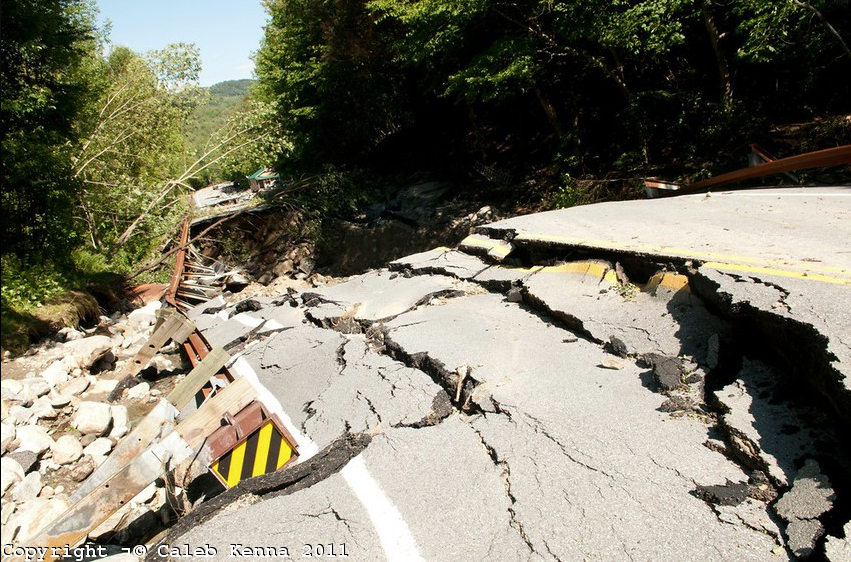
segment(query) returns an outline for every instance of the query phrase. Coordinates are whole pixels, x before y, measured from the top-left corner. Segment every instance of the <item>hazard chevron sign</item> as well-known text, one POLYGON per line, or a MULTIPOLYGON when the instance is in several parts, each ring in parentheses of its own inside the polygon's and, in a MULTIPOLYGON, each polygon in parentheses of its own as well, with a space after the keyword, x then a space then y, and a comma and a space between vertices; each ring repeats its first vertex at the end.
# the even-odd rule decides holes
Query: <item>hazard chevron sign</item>
POLYGON ((210 468, 219 481, 228 488, 237 485, 241 480, 275 472, 299 455, 294 441, 275 415, 270 416, 259 402, 254 402, 234 417, 231 424, 219 428, 208 440, 215 459, 210 468))

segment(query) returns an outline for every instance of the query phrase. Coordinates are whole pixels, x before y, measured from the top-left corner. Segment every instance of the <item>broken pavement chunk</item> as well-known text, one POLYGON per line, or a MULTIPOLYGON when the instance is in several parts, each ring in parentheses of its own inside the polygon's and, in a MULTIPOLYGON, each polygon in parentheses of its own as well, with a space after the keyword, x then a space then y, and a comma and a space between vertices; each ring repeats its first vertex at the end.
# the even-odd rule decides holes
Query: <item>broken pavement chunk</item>
POLYGON ((786 402, 772 400, 773 393, 781 375, 762 363, 745 358, 736 381, 714 393, 725 412, 720 419, 720 424, 733 451, 747 466, 764 470, 774 482, 781 486, 786 486, 791 482, 797 472, 795 463, 802 457, 813 452, 813 439, 810 431, 804 430, 791 433, 783 428, 802 426, 786 402))
POLYGON ((463 252, 446 248, 436 248, 429 251, 411 255, 395 260, 389 264, 392 270, 408 269, 419 274, 438 274, 447 275, 461 279, 470 279, 489 267, 489 265, 477 257, 463 252))
POLYGON ((664 393, 674 390, 683 386, 682 377, 684 373, 683 363, 679 358, 666 356, 654 353, 644 355, 644 360, 652 366, 654 379, 660 390, 664 393))
POLYGON ((825 530, 821 522, 816 519, 797 519, 789 523, 786 529, 786 533, 788 538, 788 546, 797 557, 801 558, 805 558, 813 554, 817 542, 822 536, 825 530))
POLYGON ((821 471, 819 464, 813 459, 807 459, 806 463, 797 473, 791 488, 775 503, 775 509, 780 516, 791 524, 798 520, 814 520, 833 508, 836 495, 828 478, 821 471))
POLYGON ((459 249, 470 254, 487 256, 496 261, 502 261, 513 251, 513 246, 508 242, 504 240, 491 238, 481 234, 471 234, 464 239, 460 244, 459 249))
POLYGON ((355 320, 376 321, 395 317, 411 309, 431 296, 457 290, 454 279, 442 276, 416 276, 408 278, 383 270, 354 277, 342 283, 313 290, 303 295, 304 302, 311 307, 308 312, 309 316, 325 325, 331 325, 340 318, 348 317, 355 320))
POLYGON ((749 487, 747 483, 735 483, 728 480, 726 484, 722 485, 712 485, 704 486, 699 484, 692 494, 711 504, 733 506, 741 504, 748 497, 749 487))

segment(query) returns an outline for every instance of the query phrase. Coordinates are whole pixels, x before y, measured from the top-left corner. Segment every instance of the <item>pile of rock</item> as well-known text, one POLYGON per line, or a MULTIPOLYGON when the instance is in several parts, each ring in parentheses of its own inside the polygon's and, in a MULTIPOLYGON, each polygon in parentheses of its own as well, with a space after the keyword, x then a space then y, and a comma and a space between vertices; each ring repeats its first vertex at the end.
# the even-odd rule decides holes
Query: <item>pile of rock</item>
POLYGON ((311 244, 302 243, 291 248, 289 252, 280 256, 270 271, 262 274, 256 281, 263 285, 269 285, 274 279, 283 277, 298 280, 306 280, 313 274, 316 267, 316 261, 314 255, 314 250, 311 244))
MULTIPOLYGON (((24 545, 40 528, 70 507, 69 497, 83 480, 105 461, 119 439, 128 433, 133 421, 127 407, 141 416, 161 392, 144 382, 128 389, 119 402, 112 404, 106 399, 119 382, 114 376, 126 360, 135 356, 152 332, 160 303, 156 302, 125 315, 102 317, 99 326, 85 332, 66 327, 50 341, 45 341, 22 357, 3 360, 2 392, 2 543, 24 545)), ((145 504, 148 511, 155 511, 159 495, 154 488, 146 501, 132 501, 134 510, 145 504)), ((175 369, 167 358, 158 356, 151 364, 159 371, 175 369)), ((100 532, 116 531, 101 527, 100 532)))

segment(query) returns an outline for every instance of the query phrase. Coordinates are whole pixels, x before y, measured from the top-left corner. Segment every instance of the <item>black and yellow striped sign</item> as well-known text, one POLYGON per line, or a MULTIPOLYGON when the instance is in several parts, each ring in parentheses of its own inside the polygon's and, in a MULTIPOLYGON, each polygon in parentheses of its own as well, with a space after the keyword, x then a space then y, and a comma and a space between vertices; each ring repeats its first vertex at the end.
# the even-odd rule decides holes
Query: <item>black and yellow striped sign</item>
POLYGON ((288 462, 292 456, 293 450, 291 445, 274 424, 271 420, 267 420, 260 428, 212 464, 211 468, 223 484, 230 488, 234 486, 243 479, 274 472, 288 462))

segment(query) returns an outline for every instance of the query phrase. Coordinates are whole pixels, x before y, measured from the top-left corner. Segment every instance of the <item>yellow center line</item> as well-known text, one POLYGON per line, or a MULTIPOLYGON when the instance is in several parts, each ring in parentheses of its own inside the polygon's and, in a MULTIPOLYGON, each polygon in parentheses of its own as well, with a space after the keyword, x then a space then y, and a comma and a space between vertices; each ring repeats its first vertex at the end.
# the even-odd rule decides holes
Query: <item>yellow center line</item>
POLYGON ((717 264, 724 264, 728 270, 738 266, 740 271, 748 271, 834 283, 851 283, 851 270, 846 268, 809 262, 792 262, 776 259, 767 259, 750 256, 727 254, 663 246, 653 246, 631 243, 627 245, 609 240, 599 240, 551 235, 525 233, 517 236, 513 241, 526 243, 540 241, 589 246, 607 249, 655 254, 667 256, 689 258, 704 260, 717 264), (751 266, 736 264, 756 264, 751 266))
POLYGON ((851 285, 851 278, 845 278, 832 276, 816 273, 811 273, 804 271, 795 271, 766 267, 752 266, 750 265, 709 261, 711 262, 704 262, 702 266, 714 269, 745 272, 766 275, 771 275, 816 281, 828 283, 851 285))

